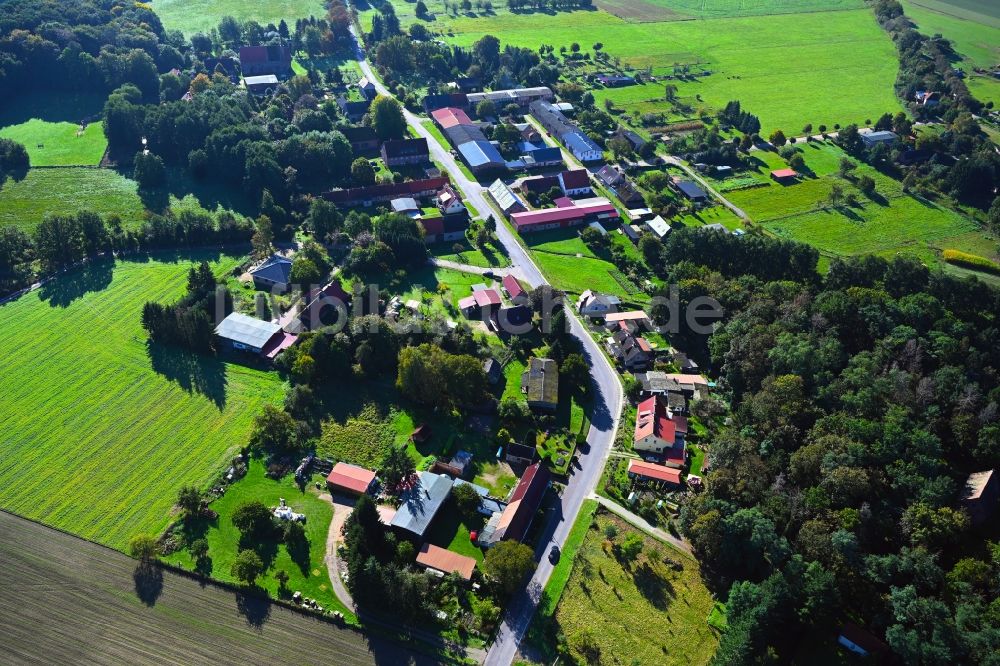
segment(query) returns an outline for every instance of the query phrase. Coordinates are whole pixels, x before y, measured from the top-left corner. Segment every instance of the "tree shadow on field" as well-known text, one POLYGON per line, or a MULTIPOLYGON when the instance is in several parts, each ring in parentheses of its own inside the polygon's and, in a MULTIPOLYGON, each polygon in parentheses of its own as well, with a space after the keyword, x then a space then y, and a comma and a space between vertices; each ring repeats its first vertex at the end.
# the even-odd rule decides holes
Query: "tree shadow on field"
POLYGON ((647 562, 643 562, 636 570, 633 577, 635 585, 644 598, 659 610, 667 610, 669 600, 675 596, 675 592, 671 583, 663 576, 662 572, 657 571, 647 562))
POLYGON ((259 631, 270 617, 272 602, 256 588, 251 588, 244 591, 240 591, 236 593, 237 610, 245 619, 249 626, 259 631))
POLYGON ((70 270, 50 280, 43 285, 39 292, 40 299, 48 302, 50 306, 63 308, 68 307, 71 303, 89 293, 103 291, 111 284, 115 263, 113 259, 99 259, 88 263, 81 269, 70 270))
POLYGON ((148 341, 147 352, 154 371, 177 384, 188 393, 198 393, 212 400, 220 411, 225 408, 227 381, 225 364, 215 358, 198 354, 193 352, 148 341))
POLYGON ((163 574, 161 568, 156 564, 149 562, 140 562, 137 566, 133 574, 133 578, 135 590, 138 597, 145 605, 150 607, 154 606, 163 589, 163 574))

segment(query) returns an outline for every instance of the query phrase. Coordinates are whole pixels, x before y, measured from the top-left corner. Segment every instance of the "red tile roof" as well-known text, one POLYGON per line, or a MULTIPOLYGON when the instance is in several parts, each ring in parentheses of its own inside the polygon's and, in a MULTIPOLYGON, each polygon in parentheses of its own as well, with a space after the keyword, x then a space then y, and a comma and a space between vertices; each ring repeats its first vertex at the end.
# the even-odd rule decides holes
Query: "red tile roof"
POLYGON ((676 437, 675 423, 670 419, 665 406, 654 396, 638 404, 634 438, 635 442, 649 436, 654 436, 672 445, 674 444, 676 437))
POLYGON ((637 475, 643 477, 661 481, 666 481, 677 485, 681 485, 681 470, 639 460, 630 460, 628 469, 628 473, 637 475))
POLYGON ((431 544, 424 544, 416 556, 416 562, 422 566, 446 573, 456 572, 466 580, 471 580, 477 561, 471 557, 465 556, 431 544))
POLYGON ((778 179, 790 178, 794 178, 799 175, 796 171, 790 168, 785 168, 771 171, 771 176, 778 179))
POLYGON ((354 493, 361 494, 367 492, 376 476, 376 472, 342 462, 338 462, 335 466, 327 478, 328 484, 354 493))
POLYGON ((503 287, 507 292, 511 299, 519 298, 522 295, 526 294, 525 290, 518 280, 512 275, 507 275, 503 277, 502 282, 503 287))
POLYGON ((459 125, 472 125, 473 123, 470 117, 463 110, 452 107, 447 107, 436 110, 431 113, 432 118, 443 128, 447 129, 459 125))
POLYGON ((619 216, 616 208, 610 203, 596 203, 594 204, 576 205, 568 207, 527 211, 512 214, 511 218, 517 228, 520 229, 538 225, 580 220, 589 216, 602 215, 611 218, 615 218, 619 216))
POLYGON ((325 199, 334 203, 348 203, 354 201, 360 201, 372 199, 404 196, 439 190, 450 181, 444 177, 408 181, 401 183, 388 183, 338 190, 332 190, 322 193, 325 199))
POLYGON ((503 531, 503 539, 522 540, 543 498, 550 479, 550 471, 539 462, 528 467, 515 488, 508 505, 502 513, 497 529, 503 531))
POLYGON ((423 228, 426 234, 430 236, 433 236, 444 233, 444 218, 440 217, 432 217, 430 218, 420 219, 419 223, 423 228))
POLYGON ((477 305, 481 308, 491 305, 500 305, 502 301, 499 293, 494 289, 490 288, 474 291, 472 295, 477 305))

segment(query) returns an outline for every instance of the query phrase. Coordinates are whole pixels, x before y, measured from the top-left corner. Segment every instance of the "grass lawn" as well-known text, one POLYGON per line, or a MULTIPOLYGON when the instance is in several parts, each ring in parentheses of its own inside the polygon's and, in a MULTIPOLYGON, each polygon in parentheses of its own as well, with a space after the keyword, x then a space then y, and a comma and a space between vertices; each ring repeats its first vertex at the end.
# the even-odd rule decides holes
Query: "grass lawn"
POLYGON ((136 532, 158 533, 167 525, 178 488, 186 484, 205 485, 247 441, 252 419, 265 402, 278 403, 285 387, 276 374, 166 348, 148 347, 139 319, 145 301, 170 301, 183 294, 187 270, 192 261, 211 260, 218 274, 231 271, 243 259, 201 252, 193 254, 163 255, 143 261, 104 262, 54 280, 46 286, 0 308, 0 355, 5 361, 0 378, 0 430, 17 435, 4 438, 0 471, 0 506, 121 550, 136 532))
POLYGON ((121 218, 124 227, 137 227, 144 221, 148 206, 158 211, 169 207, 176 211, 186 208, 213 211, 226 208, 237 214, 252 215, 256 209, 243 194, 214 183, 197 181, 178 171, 168 171, 168 186, 143 198, 138 195, 136 182, 112 169, 71 168, 54 169, 31 169, 22 180, 9 179, 0 186, 0 226, 13 225, 30 232, 49 214, 62 215, 74 214, 81 210, 89 210, 104 216, 115 214, 121 218))
MULTIPOLYGON (((899 65, 892 42, 875 21, 870 9, 860 8, 856 10, 723 18, 700 21, 630 22, 602 11, 513 14, 499 11, 496 16, 480 18, 439 16, 426 27, 441 34, 444 41, 469 47, 485 33, 495 34, 508 44, 535 49, 543 42, 559 48, 577 42, 585 48, 602 41, 605 51, 635 69, 652 67, 655 76, 671 72, 675 63, 692 64, 713 73, 689 82, 676 82, 681 99, 697 109, 716 110, 735 98, 760 118, 765 134, 776 127, 795 132, 806 123, 847 124, 901 109, 892 89, 899 65)), ((660 96, 655 89, 638 94, 628 87, 600 94, 613 99, 629 114, 634 103, 639 111, 667 110, 667 105, 649 105, 644 102, 660 96)), ((402 1, 394 3, 404 24, 410 22, 402 1)))
MULTIPOLYGON (((305 491, 300 490, 291 473, 279 481, 266 477, 264 462, 254 459, 250 463, 247 475, 227 488, 226 493, 209 506, 219 514, 218 520, 191 525, 189 539, 205 538, 209 545, 210 569, 203 570, 214 578, 227 582, 237 582, 229 572, 237 554, 244 547, 250 547, 259 554, 267 570, 256 583, 275 597, 290 598, 293 591, 301 591, 304 596, 315 599, 325 608, 347 611, 336 599, 325 562, 326 542, 333 511, 331 504, 320 499, 313 484, 307 484, 305 491), (284 499, 294 512, 306 514, 305 532, 309 543, 308 551, 292 554, 280 538, 257 544, 241 544, 241 533, 232 523, 232 515, 238 506, 249 500, 260 500, 270 507, 278 507, 280 498, 284 499), (289 574, 288 590, 279 593, 279 586, 274 574, 281 569, 289 574)), ((194 570, 197 564, 187 551, 183 549, 164 558, 168 562, 194 570)))
POLYGON ((112 170, 87 168, 69 168, 65 169, 31 169, 22 180, 9 179, 0 186, 0 226, 13 225, 28 231, 33 230, 47 214, 67 215, 74 214, 83 209, 90 210, 104 216, 117 213, 128 226, 137 226, 143 217, 144 206, 137 193, 135 182, 112 170))
POLYGON ((0 138, 8 138, 26 146, 32 166, 98 165, 108 145, 100 122, 89 124, 81 133, 79 124, 67 122, 52 122, 34 118, 22 123, 0 129, 0 138))
MULTIPOLYGON (((586 662, 592 664, 705 664, 712 658, 718 642, 718 633, 705 622, 715 603, 701 580, 696 561, 640 532, 614 516, 601 513, 591 524, 576 555, 571 573, 556 607, 553 623, 564 633, 574 656, 581 657, 580 647, 586 641, 597 648, 586 662), (619 543, 629 534, 637 534, 644 539, 643 553, 633 563, 623 563, 606 542, 604 531, 608 524, 614 524, 618 532, 614 542, 619 543), (665 562, 668 558, 683 565, 682 571, 675 571, 665 562)), ((560 576, 554 573, 553 581, 558 585, 560 576)))
POLYGON ((438 546, 466 556, 471 557, 482 563, 485 553, 471 541, 470 536, 471 531, 480 531, 485 523, 486 518, 478 514, 472 519, 463 519, 453 501, 449 502, 435 520, 427 537, 427 541, 438 546))
POLYGON ((443 242, 428 246, 429 253, 436 258, 484 268, 495 267, 503 267, 509 265, 506 256, 499 252, 492 252, 488 255, 471 245, 466 239, 456 242, 464 248, 459 254, 454 251, 455 242, 443 242))
POLYGON ((616 266, 608 260, 598 258, 580 239, 576 230, 557 230, 528 234, 522 237, 542 271, 554 286, 572 294, 579 294, 588 289, 617 295, 628 301, 647 301, 649 297, 642 292, 625 287, 615 276, 619 274, 616 266))
POLYGON ((32 166, 79 166, 99 164, 107 144, 99 117, 102 112, 105 99, 102 95, 94 93, 34 92, 19 95, 13 100, 5 100, 0 110, 0 137, 11 139, 26 146, 32 166), (77 133, 83 120, 90 120, 84 132, 78 136, 77 133))
MULTIPOLYGON (((981 231, 978 224, 940 203, 919 199, 903 192, 899 182, 862 163, 856 169, 857 176, 868 175, 875 179, 878 196, 870 199, 837 174, 838 164, 844 153, 833 144, 801 143, 802 154, 811 173, 794 184, 786 186, 772 183, 756 188, 731 191, 726 196, 767 230, 777 235, 812 244, 828 259, 833 257, 869 253, 890 257, 901 252, 914 255, 929 263, 939 263, 940 250, 951 248, 993 258, 997 252, 996 240, 981 231), (835 209, 827 207, 826 200, 834 183, 839 183, 858 197, 859 206, 835 209)), ((784 166, 784 161, 774 153, 754 151, 759 166, 753 174, 763 183, 767 181, 770 170, 784 166)))
POLYGON ((319 0, 264 0, 258 3, 248 4, 239 0, 154 0, 152 6, 167 30, 180 30, 189 36, 197 32, 206 32, 218 27, 221 17, 232 16, 241 21, 254 20, 264 25, 270 22, 276 23, 283 18, 294 29, 294 19, 314 16, 321 19, 326 13, 323 2, 319 0))

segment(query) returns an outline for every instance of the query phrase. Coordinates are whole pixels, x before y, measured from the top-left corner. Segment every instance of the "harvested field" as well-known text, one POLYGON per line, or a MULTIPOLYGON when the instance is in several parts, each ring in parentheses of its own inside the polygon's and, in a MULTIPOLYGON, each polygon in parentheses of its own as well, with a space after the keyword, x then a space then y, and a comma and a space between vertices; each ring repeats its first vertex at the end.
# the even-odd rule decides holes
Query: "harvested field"
POLYGON ((134 664, 286 663, 355 665, 382 664, 431 664, 437 662, 407 650, 255 598, 248 597, 168 571, 143 577, 136 574, 136 562, 122 554, 0 511, 0 616, 3 620, 0 662, 7 664, 49 663, 134 664), (144 583, 138 595, 136 579, 144 583))

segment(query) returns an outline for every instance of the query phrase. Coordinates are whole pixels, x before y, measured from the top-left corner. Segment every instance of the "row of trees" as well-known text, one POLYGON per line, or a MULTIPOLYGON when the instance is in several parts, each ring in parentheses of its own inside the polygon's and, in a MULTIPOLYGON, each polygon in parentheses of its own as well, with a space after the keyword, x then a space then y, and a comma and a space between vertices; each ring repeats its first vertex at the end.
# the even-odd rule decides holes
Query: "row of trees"
POLYGON ((191 247, 211 244, 244 243, 250 239, 252 227, 248 221, 224 211, 214 215, 203 212, 184 210, 176 214, 170 211, 163 215, 152 215, 137 226, 128 226, 117 216, 102 217, 93 212, 82 211, 74 215, 49 215, 29 234, 13 225, 0 228, 0 293, 8 293, 27 286, 35 277, 68 267, 84 259, 112 253, 133 253, 168 247, 191 247))

